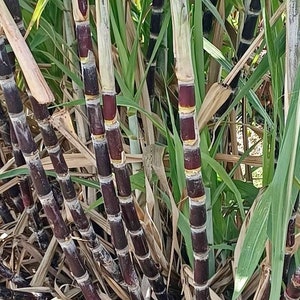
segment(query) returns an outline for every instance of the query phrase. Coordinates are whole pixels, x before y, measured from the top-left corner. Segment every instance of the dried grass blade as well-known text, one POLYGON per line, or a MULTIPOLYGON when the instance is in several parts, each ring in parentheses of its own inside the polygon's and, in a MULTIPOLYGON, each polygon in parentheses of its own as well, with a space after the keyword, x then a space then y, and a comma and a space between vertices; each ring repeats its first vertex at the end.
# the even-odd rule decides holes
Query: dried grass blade
POLYGON ((34 59, 32 54, 27 45, 24 39, 11 15, 4 2, 4 0, 0 0, 0 14, 1 24, 7 38, 18 60, 24 75, 33 95, 39 102, 44 104, 49 103, 54 101, 54 96, 44 78, 41 72, 34 59))

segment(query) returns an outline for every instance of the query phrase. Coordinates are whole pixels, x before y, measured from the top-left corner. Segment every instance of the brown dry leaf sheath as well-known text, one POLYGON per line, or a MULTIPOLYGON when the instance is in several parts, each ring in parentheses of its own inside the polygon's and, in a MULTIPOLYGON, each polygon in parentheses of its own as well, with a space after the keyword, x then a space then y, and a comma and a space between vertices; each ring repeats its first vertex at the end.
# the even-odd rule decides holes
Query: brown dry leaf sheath
POLYGON ((50 103, 54 101, 54 96, 46 82, 25 41, 6 6, 3 0, 0 0, 0 27, 2 27, 4 32, 17 58, 30 90, 33 96, 39 103, 44 104, 50 103))

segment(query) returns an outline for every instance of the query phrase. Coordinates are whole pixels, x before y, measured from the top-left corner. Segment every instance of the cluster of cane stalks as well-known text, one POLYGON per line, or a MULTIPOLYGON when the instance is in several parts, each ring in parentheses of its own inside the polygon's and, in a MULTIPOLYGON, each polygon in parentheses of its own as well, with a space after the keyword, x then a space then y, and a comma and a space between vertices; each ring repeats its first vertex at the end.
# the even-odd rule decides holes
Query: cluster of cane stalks
POLYGON ((76 27, 76 34, 78 41, 78 51, 80 59, 86 104, 87 113, 90 126, 90 130, 94 148, 98 175, 109 224, 110 225, 113 242, 119 261, 121 272, 132 299, 142 299, 142 296, 136 272, 130 256, 128 245, 118 200, 113 181, 112 172, 105 133, 104 123, 102 114, 102 110, 100 106, 100 96, 99 92, 98 79, 95 57, 92 46, 92 39, 90 30, 88 5, 88 1, 73 1, 73 14, 76 27))
MULTIPOLYGON (((57 133, 52 125, 52 117, 48 105, 49 99, 40 97, 32 78, 24 72, 26 96, 41 136, 42 144, 50 159, 64 204, 58 203, 41 159, 41 154, 27 121, 23 100, 16 81, 16 56, 22 69, 15 44, 16 40, 24 42, 23 47, 28 48, 23 37, 25 33, 20 6, 17 0, 0 0, 1 17, 0 22, 0 84, 6 106, 0 105, 0 128, 3 145, 12 150, 15 167, 28 166, 28 175, 19 176, 16 184, 12 184, 0 197, 0 215, 5 226, 14 223, 16 217, 26 215, 30 229, 42 253, 46 253, 52 239, 60 245, 59 256, 66 261, 68 268, 64 270, 80 289, 80 294, 86 299, 106 299, 106 293, 115 295, 111 290, 124 299, 179 299, 184 275, 181 283, 170 282, 151 246, 142 220, 140 208, 130 181, 131 167, 127 160, 126 147, 122 134, 117 105, 117 91, 115 73, 118 58, 112 46, 110 9, 109 0, 96 1, 92 14, 88 0, 72 0, 72 10, 83 89, 86 117, 89 127, 89 132, 98 180, 98 185, 104 205, 104 214, 108 223, 113 249, 108 248, 85 210, 77 187, 74 183, 57 133), (95 260, 97 268, 90 270, 90 259, 95 260), (69 220, 75 225, 76 229, 70 231, 69 220), (93 25, 97 28, 93 36, 93 25), (89 21, 92 15, 94 23, 89 21)), ((182 146, 185 189, 188 206, 192 257, 191 261, 192 269, 190 277, 190 296, 197 300, 211 299, 213 282, 209 262, 211 251, 207 234, 207 196, 202 173, 201 143, 197 119, 196 87, 191 36, 189 0, 171 0, 170 4, 173 39, 173 49, 179 129, 182 146)), ((160 101, 156 93, 157 73, 157 53, 154 53, 164 16, 165 0, 153 0, 150 12, 150 37, 145 62, 148 71, 144 78, 152 108, 160 101)), ((291 249, 295 246, 295 222, 298 205, 297 199, 288 225, 283 273, 284 288, 281 293, 281 299, 298 299, 300 295, 300 274, 299 267, 289 276, 293 257, 291 249)), ((236 53, 235 63, 241 59, 253 41, 261 9, 261 2, 257 0, 247 2, 244 23, 236 53)), ((0 275, 14 287, 27 288, 33 284, 23 273, 15 272, 1 259, 0 266, 0 275)), ((0 294, 12 299, 51 299, 52 295, 48 292, 33 292, 0 287, 0 294)), ((231 103, 237 91, 242 72, 238 71, 229 84, 230 96, 215 114, 222 116, 231 103)), ((206 8, 203 17, 203 33, 208 37, 213 23, 213 13, 206 8)), ((265 285, 264 297, 268 299, 271 283, 268 278, 265 285)), ((7 163, 0 157, 0 169, 7 163)), ((9 179, 3 179, 1 185, 10 184, 9 179)), ((171 260, 169 274, 175 271, 171 260)), ((217 7, 217 1, 211 1, 212 6, 217 7)), ((50 101, 56 100, 50 96, 50 101)))
MULTIPOLYGON (((0 41, 1 53, 1 63, 0 67, 1 81, 1 87, 3 91, 10 120, 21 150, 28 168, 31 179, 39 200, 42 205, 48 220, 52 227, 53 233, 65 254, 68 264, 73 275, 86 298, 95 299, 101 299, 92 283, 90 278, 64 220, 52 191, 51 186, 41 162, 38 149, 30 131, 23 108, 23 104, 15 81, 12 67, 5 47, 3 33, 0 41)), ((46 143, 51 144, 53 137, 52 135, 49 141, 45 140, 46 143)), ((62 178, 61 182, 68 180, 68 173, 66 179, 62 178)), ((78 205, 74 207, 74 211, 78 210, 78 205)), ((54 139, 55 144, 50 146, 58 147, 54 139)), ((76 195, 73 195, 71 201, 73 201, 76 195)), ((66 175, 63 172, 58 175, 66 175)), ((60 156, 57 162, 60 162, 60 156)), ((60 168, 59 164, 55 165, 60 168)))

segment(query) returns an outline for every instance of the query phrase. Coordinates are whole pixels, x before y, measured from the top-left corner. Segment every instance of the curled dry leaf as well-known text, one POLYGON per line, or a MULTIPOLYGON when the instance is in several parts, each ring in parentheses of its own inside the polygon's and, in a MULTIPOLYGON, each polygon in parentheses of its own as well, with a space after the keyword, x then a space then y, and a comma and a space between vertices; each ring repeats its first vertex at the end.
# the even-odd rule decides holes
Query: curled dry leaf
POLYGON ((197 121, 199 129, 200 130, 204 128, 212 117, 225 102, 228 98, 232 92, 230 88, 223 85, 219 83, 214 83, 211 87, 206 95, 199 112, 197 117, 197 121))
POLYGON ((263 261, 261 265, 260 277, 258 285, 256 286, 254 291, 256 291, 253 299, 256 300, 261 300, 268 299, 269 294, 270 290, 270 284, 271 270, 270 265, 266 264, 263 261))

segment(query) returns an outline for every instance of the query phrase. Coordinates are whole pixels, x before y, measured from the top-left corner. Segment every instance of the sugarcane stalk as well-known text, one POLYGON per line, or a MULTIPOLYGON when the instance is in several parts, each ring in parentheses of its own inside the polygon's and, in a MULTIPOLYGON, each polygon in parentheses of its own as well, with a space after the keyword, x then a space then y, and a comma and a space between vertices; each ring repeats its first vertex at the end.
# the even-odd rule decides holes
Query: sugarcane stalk
POLYGON ((10 212, 9 208, 8 208, 4 199, 0 194, 0 215, 4 223, 9 223, 14 221, 14 219, 10 212))
MULTIPOLYGON (((24 157, 35 189, 38 197, 43 207, 54 234, 63 251, 71 271, 86 299, 100 299, 95 287, 92 283, 89 275, 84 265, 74 242, 64 221, 54 197, 48 180, 40 159, 38 150, 30 131, 23 108, 23 106, 13 75, 9 60, 4 43, 4 37, 0 35, 0 83, 6 102, 10 119, 14 129, 19 145, 24 157)), ((9 13, 5 5, 5 10, 2 10, 3 4, 0 11, 1 23, 3 14, 9 13)), ((10 36, 14 38, 17 37, 23 39, 23 36, 10 36)), ((5 22, 1 24, 5 27, 5 22)))
MULTIPOLYGON (((22 211, 23 213, 24 207, 21 196, 20 191, 18 185, 16 185, 8 189, 8 193, 9 197, 13 203, 15 209, 14 209, 16 213, 21 213, 22 211)), ((9 181, 5 179, 2 181, 6 182, 9 181)))
POLYGON ((79 200, 70 176, 68 167, 64 157, 55 132, 50 122, 50 115, 46 105, 40 104, 30 95, 29 95, 34 115, 38 123, 43 139, 45 145, 57 176, 61 191, 66 204, 69 209, 75 224, 81 235, 88 243, 88 245, 93 254, 95 260, 103 265, 105 269, 109 272, 117 282, 121 282, 122 280, 118 266, 108 251, 104 247, 97 236, 90 221, 85 214, 79 200))
POLYGON ((135 255, 138 260, 143 273, 148 279, 152 287, 155 294, 158 299, 168 299, 165 283, 151 256, 145 234, 138 218, 134 203, 134 197, 131 190, 129 174, 126 162, 126 158, 122 143, 120 128, 117 118, 117 111, 115 83, 111 47, 108 0, 97 2, 96 6, 97 26, 98 42, 99 66, 102 88, 103 112, 108 148, 112 164, 113 164, 117 187, 118 195, 122 212, 122 216, 131 238, 134 249, 135 255))
POLYGON ((41 292, 23 291, 10 289, 2 286, 1 285, 0 290, 1 299, 20 300, 49 300, 54 299, 52 295, 50 293, 46 292, 41 292))
MULTIPOLYGON (((21 195, 22 201, 28 215, 29 222, 29 226, 36 236, 39 246, 42 250, 46 250, 49 244, 49 238, 46 231, 45 232, 44 226, 42 220, 39 215, 38 209, 33 199, 30 183, 29 177, 26 175, 22 175, 24 176, 20 176, 20 180, 19 184, 21 195)), ((10 139, 15 160, 16 166, 18 167, 22 166, 26 164, 26 162, 20 149, 12 124, 10 122, 10 139)))
POLYGON ((83 0, 79 1, 74 0, 73 3, 73 14, 76 26, 76 33, 78 41, 78 51, 81 64, 87 112, 95 155, 100 185, 109 224, 111 229, 112 241, 116 251, 119 261, 120 268, 125 282, 129 291, 131 299, 143 299, 140 289, 138 278, 130 257, 127 239, 122 221, 120 209, 114 186, 110 161, 108 152, 103 119, 102 112, 100 105, 100 99, 97 72, 94 53, 93 53, 88 14, 88 2, 83 0))
MULTIPOLYGON (((80 73, 78 59, 76 55, 73 55, 76 53, 75 40, 75 30, 74 21, 72 13, 72 1, 64 0, 64 8, 65 6, 64 17, 66 42, 70 49, 74 50, 74 54, 71 50, 68 56, 70 60, 70 70, 74 73, 80 73)), ((77 130, 78 137, 84 142, 86 142, 89 135, 87 123, 84 118, 85 113, 86 113, 84 104, 79 106, 80 107, 76 107, 75 115, 77 130)), ((72 79, 72 94, 73 98, 78 99, 83 99, 83 93, 82 88, 78 86, 76 82, 72 79)))
POLYGON ((29 286, 28 282, 20 275, 13 272, 11 269, 4 265, 4 264, 1 260, 0 262, 0 276, 6 278, 15 284, 19 287, 25 287, 29 286))
POLYGON ((0 130, 1 136, 3 140, 5 145, 8 146, 10 145, 9 130, 9 125, 6 117, 5 112, 3 108, 1 102, 0 105, 0 130))
MULTIPOLYGON (((153 0, 152 2, 152 6, 150 26, 150 36, 148 48, 146 57, 148 62, 150 60, 160 31, 163 13, 164 0, 153 0)), ((150 99, 153 102, 155 95, 155 75, 157 59, 157 55, 155 55, 155 56, 148 71, 146 80, 150 99)))
POLYGON ((290 262, 292 257, 290 249, 294 246, 295 242, 295 229, 296 217, 299 204, 299 200, 300 196, 298 192, 296 201, 294 205, 291 217, 288 224, 287 234, 286 241, 286 251, 284 259, 283 274, 283 281, 286 285, 288 281, 288 277, 290 262))
MULTIPOLYGON (((74 49, 74 53, 76 54, 77 46, 75 42, 75 27, 74 20, 72 12, 72 2, 68 0, 64 0, 64 4, 65 10, 64 9, 65 37, 66 41, 70 48, 74 49)), ((81 105, 75 107, 75 116, 77 131, 78 138, 83 142, 87 142, 89 136, 89 132, 88 125, 85 118, 86 113, 86 109, 85 105, 81 105)), ((78 56, 69 51, 70 66, 70 70, 75 73, 80 73, 80 67, 78 59, 78 56)), ((73 98, 78 99, 84 99, 83 89, 77 85, 75 81, 72 80, 72 92, 73 98)), ((82 186, 82 193, 88 195, 87 200, 88 205, 89 204, 94 201, 96 195, 95 194, 95 188, 82 186)))
MULTIPOLYGON (((203 25, 203 34, 206 36, 211 32, 213 20, 213 15, 211 11, 207 8, 205 8, 203 15, 202 23, 203 25)), ((211 0, 212 5, 216 6, 218 1, 216 0, 211 0)))
MULTIPOLYGON (((24 35, 25 33, 24 25, 23 23, 21 11, 18 1, 14 0, 4 0, 5 3, 9 11, 12 16, 14 21, 22 34, 24 35)), ((15 71, 15 55, 11 48, 8 51, 9 60, 10 58, 11 66, 14 73, 15 71)))
POLYGON ((116 281, 120 282, 122 278, 118 266, 108 251, 104 248, 96 234, 91 223, 85 214, 79 201, 73 184, 70 177, 69 170, 60 147, 57 137, 53 128, 50 123, 50 115, 46 105, 44 104, 40 104, 30 95, 30 99, 34 115, 37 121, 46 147, 51 160, 54 167, 64 200, 70 211, 73 219, 81 235, 88 243, 88 245, 93 254, 95 260, 101 263, 104 267, 113 277, 116 281))
MULTIPOLYGON (((35 98, 33 98, 29 91, 29 96, 34 114, 41 132, 43 140, 55 170, 62 194, 66 204, 69 209, 73 219, 81 235, 88 243, 88 245, 93 254, 95 260, 101 263, 104 267, 113 277, 116 281, 120 282, 122 279, 118 266, 108 251, 104 248, 96 234, 90 221, 85 214, 79 200, 70 176, 68 167, 65 160, 55 132, 50 123, 50 115, 46 105, 38 103, 35 98)), ((9 0, 12 2, 19 2, 15 0, 9 0)))
MULTIPOLYGON (((39 215, 38 209, 33 199, 30 183, 29 177, 26 175, 20 176, 19 187, 23 206, 23 210, 25 207, 29 222, 29 226, 36 236, 39 246, 43 251, 48 247, 49 243, 49 239, 47 233, 44 228, 43 222, 39 215)), ((21 10, 19 4, 18 0, 4 0, 16 24, 20 31, 24 36, 25 30, 22 18, 21 10)), ((10 122, 10 131, 9 142, 12 148, 16 166, 19 167, 25 165, 26 163, 22 153, 19 147, 17 139, 12 125, 10 122)), ((13 73, 14 73, 15 69, 15 56, 13 50, 7 53, 9 58, 13 73)))
MULTIPOLYGON (((260 0, 252 0, 249 5, 246 16, 243 28, 241 37, 236 55, 237 61, 240 59, 247 50, 251 44, 253 40, 256 26, 259 14, 260 14, 261 8, 260 0)), ((230 83, 230 86, 232 90, 232 93, 226 101, 220 108, 217 113, 218 116, 221 116, 227 109, 230 105, 237 87, 241 72, 239 71, 230 83)))
POLYGON ((171 9, 173 33, 173 43, 174 55, 176 63, 175 70, 178 81, 179 92, 178 93, 178 107, 179 113, 181 138, 183 143, 184 163, 186 182, 186 186, 189 199, 190 211, 190 223, 194 256, 194 278, 195 300, 209 299, 208 278, 208 259, 209 249, 207 241, 206 226, 206 198, 204 186, 202 179, 201 168, 200 138, 198 129, 195 121, 196 117, 196 112, 194 90, 194 74, 192 65, 189 18, 186 0, 173 0, 171 3, 171 9))
POLYGON ((54 96, 46 82, 29 49, 19 30, 6 5, 3 0, 0 0, 0 15, 1 23, 5 32, 6 37, 10 44, 17 58, 26 80, 34 97, 41 103, 49 103, 54 100, 54 96))
POLYGON ((283 295, 281 298, 281 300, 298 300, 300 297, 300 267, 297 267, 296 271, 295 271, 287 285, 283 295))
MULTIPOLYGON (((23 34, 25 30, 24 31, 24 26, 23 22, 22 17, 20 6, 18 1, 14 0, 4 0, 4 2, 6 5, 14 21, 21 32, 23 34)), ((13 60, 12 68, 14 68, 14 61, 16 60, 13 60)), ((9 57, 9 54, 8 55, 9 57)))
MULTIPOLYGON (((8 205, 14 210, 16 214, 21 213, 24 209, 24 208, 21 197, 20 192, 18 185, 14 185, 8 189, 7 194, 6 200, 8 205)), ((4 165, 4 164, 1 158, 0 159, 0 167, 1 169, 4 165)), ((3 179, 4 184, 5 183, 9 181, 9 179, 3 179)))

